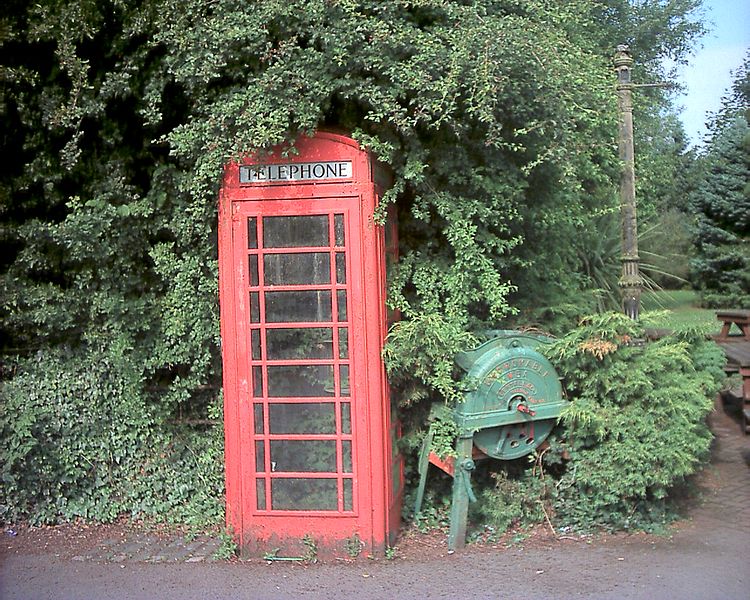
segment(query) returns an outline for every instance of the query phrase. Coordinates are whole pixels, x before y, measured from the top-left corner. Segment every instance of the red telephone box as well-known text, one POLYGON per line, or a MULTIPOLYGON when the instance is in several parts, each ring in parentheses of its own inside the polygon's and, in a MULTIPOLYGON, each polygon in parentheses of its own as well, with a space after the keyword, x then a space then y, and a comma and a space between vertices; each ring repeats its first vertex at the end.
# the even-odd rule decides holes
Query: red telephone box
POLYGON ((385 297, 386 256, 396 250, 393 227, 375 225, 373 215, 388 179, 372 157, 348 137, 321 132, 296 141, 297 155, 284 157, 280 150, 227 165, 220 197, 219 234, 219 271, 224 391, 227 521, 244 552, 252 554, 280 547, 282 555, 298 555, 303 551, 302 538, 309 536, 321 550, 340 552, 358 539, 368 553, 381 552, 394 540, 399 524, 403 479, 402 461, 395 444, 398 424, 391 416, 390 396, 381 355, 388 324, 385 297))

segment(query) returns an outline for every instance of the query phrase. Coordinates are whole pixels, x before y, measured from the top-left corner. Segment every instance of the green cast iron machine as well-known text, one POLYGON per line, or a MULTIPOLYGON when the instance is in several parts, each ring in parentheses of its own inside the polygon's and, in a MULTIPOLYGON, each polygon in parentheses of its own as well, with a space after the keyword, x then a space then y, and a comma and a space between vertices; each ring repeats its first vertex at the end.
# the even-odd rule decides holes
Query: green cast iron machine
POLYGON ((420 514, 429 462, 453 476, 452 499, 448 545, 450 552, 465 545, 468 505, 476 499, 471 488, 471 473, 475 466, 475 459, 488 457, 503 460, 513 460, 531 453, 543 443, 556 423, 566 402, 563 398, 560 380, 552 365, 537 349, 541 344, 550 343, 548 337, 513 331, 504 330, 488 332, 489 339, 472 351, 459 354, 455 361, 467 374, 467 379, 477 385, 453 411, 452 416, 457 426, 456 457, 445 461, 430 451, 433 434, 432 427, 424 441, 419 462, 420 479, 415 506, 415 513, 420 514))

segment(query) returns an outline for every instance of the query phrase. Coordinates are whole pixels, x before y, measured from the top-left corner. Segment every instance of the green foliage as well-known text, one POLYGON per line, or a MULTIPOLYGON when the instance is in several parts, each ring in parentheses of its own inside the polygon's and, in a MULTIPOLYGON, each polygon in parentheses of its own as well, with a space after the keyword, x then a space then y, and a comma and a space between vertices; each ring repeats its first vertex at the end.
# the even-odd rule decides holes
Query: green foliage
POLYGON ((498 471, 492 475, 494 482, 494 486, 485 487, 478 498, 477 505, 473 509, 473 519, 481 521, 485 527, 489 526, 495 534, 500 534, 513 527, 519 525, 523 526, 543 522, 545 512, 544 505, 546 501, 547 491, 545 483, 542 479, 527 471, 517 477, 510 477, 506 471, 498 471))
MULTIPOLYGON (((688 257, 692 242, 687 217, 682 213, 674 209, 657 216, 655 224, 643 223, 638 232, 639 253, 641 257, 639 267, 646 291, 652 291, 665 287, 673 288, 688 283, 686 278, 689 274, 688 257)), ((617 283, 622 274, 621 222, 619 213, 612 212, 595 219, 598 236, 593 239, 584 237, 574 242, 574 246, 579 254, 582 274, 587 278, 590 291, 589 302, 583 297, 576 315, 589 314, 595 310, 599 312, 618 310, 622 302, 622 292, 617 283)))
POLYGON ((79 517, 111 521, 127 507, 127 486, 138 471, 143 449, 148 440, 152 419, 138 388, 137 372, 126 356, 108 355, 77 357, 61 351, 39 356, 20 366, 17 376, 2 386, 3 402, 0 411, 0 460, 3 484, 0 488, 0 502, 6 511, 2 518, 14 519, 27 514, 33 523, 55 522, 58 518, 69 520, 79 517))
POLYGON ((186 428, 167 428, 152 437, 154 445, 149 452, 143 454, 141 466, 130 484, 130 491, 124 509, 135 517, 205 528, 222 524, 224 519, 223 493, 224 489, 223 444, 223 432, 221 426, 214 426, 205 431, 191 431, 186 428))
POLYGON ((674 331, 693 330, 698 332, 705 337, 716 334, 720 325, 714 310, 699 308, 700 302, 699 295, 694 290, 688 289, 672 290, 650 291, 642 295, 642 307, 644 311, 641 316, 641 322, 644 326, 665 329, 674 331))
POLYGON ((355 532, 353 535, 345 540, 344 545, 345 550, 348 556, 353 559, 357 558, 360 554, 362 550, 364 545, 358 534, 355 532))
MULTIPOLYGON (((420 532, 425 532, 437 529, 447 531, 450 523, 450 487, 449 485, 440 493, 436 493, 432 490, 428 490, 425 496, 422 509, 418 517, 415 517, 415 524, 420 532)), ((405 507, 410 509, 408 501, 405 507)))
MULTIPOLYGON (((281 144, 289 149, 298 135, 320 128, 344 129, 393 169, 395 183, 382 204, 396 203, 402 259, 391 285, 389 302, 405 319, 390 337, 385 359, 406 405, 418 413, 425 400, 457 401, 461 391, 452 368, 453 355, 473 342, 469 334, 515 315, 575 315, 581 291, 592 287, 580 270, 579 246, 598 237, 594 219, 616 207, 615 111, 611 67, 612 46, 635 31, 631 46, 649 79, 659 73, 660 57, 683 57, 702 26, 695 18, 696 0, 669 2, 502 0, 447 1, 303 0, 239 3, 226 0, 55 1, 8 2, 0 32, 0 109, 4 122, 0 184, 0 261, 1 351, 23 359, 17 374, 3 385, 4 502, 11 514, 47 521, 79 515, 110 519, 118 511, 196 522, 217 520, 221 499, 221 438, 219 428, 188 432, 171 424, 176 417, 215 418, 220 363, 217 291, 216 196, 223 165, 229 158, 281 144), (107 378, 95 379, 98 356, 108 370, 107 378), (64 430, 76 446, 56 445, 64 430), (78 424, 70 416, 85 409, 88 418, 78 424), (102 417, 109 412, 120 417, 114 425, 102 417), (116 444, 98 445, 116 433, 116 444), (107 453, 116 446, 120 463, 107 453)), ((665 100, 658 95, 643 111, 656 114, 665 100)))
POLYGON ((226 532, 220 532, 219 535, 220 544, 219 546, 212 555, 212 558, 219 560, 228 560, 237 556, 238 546, 233 536, 226 532))
POLYGON ((747 52, 743 62, 737 70, 733 72, 733 79, 731 85, 722 98, 721 107, 717 113, 712 115, 708 123, 709 130, 713 136, 727 127, 739 116, 744 117, 746 121, 750 121, 750 52, 747 52))
POLYGON ((475 337, 438 313, 415 315, 412 319, 398 322, 393 325, 388 336, 388 343, 384 350, 383 355, 390 378, 394 381, 405 381, 407 393, 401 395, 401 405, 409 406, 427 397, 429 388, 436 391, 451 404, 462 400, 461 389, 457 386, 454 376, 455 365, 453 356, 476 345, 475 337))
POLYGON ((453 411, 444 405, 440 405, 440 410, 435 411, 434 417, 431 421, 432 440, 430 449, 443 459, 457 455, 454 447, 455 439, 458 434, 458 430, 453 415, 453 411))
POLYGON ((309 534, 305 534, 301 540, 305 550, 302 557, 305 561, 313 563, 317 562, 318 551, 318 547, 317 543, 313 537, 309 534))
POLYGON ((652 343, 634 343, 642 334, 638 326, 620 314, 607 314, 587 319, 579 329, 562 338, 545 351, 562 376, 571 402, 561 418, 566 430, 563 443, 571 458, 559 482, 555 506, 558 520, 567 525, 586 528, 595 525, 620 528, 652 526, 667 518, 669 493, 699 468, 707 458, 711 437, 705 419, 712 407, 712 400, 721 379, 721 350, 703 337, 687 332, 652 343))
MULTIPOLYGON (((609 233, 620 221, 616 186, 620 175, 619 164, 600 162, 597 169, 581 169, 581 192, 587 196, 588 211, 560 213, 560 202, 576 207, 577 195, 562 201, 564 191, 549 197, 554 204, 543 208, 541 203, 545 197, 536 193, 528 198, 532 214, 523 213, 525 243, 514 251, 514 257, 520 259, 520 269, 511 271, 511 281, 519 288, 510 296, 511 304, 520 311, 515 321, 521 326, 536 324, 556 333, 570 329, 582 315, 613 306, 609 302, 615 299, 615 284, 619 267, 619 232, 609 233)), ((691 45, 706 31, 700 0, 637 2, 608 0, 591 4, 594 25, 585 32, 602 54, 610 54, 618 43, 628 43, 635 59, 633 78, 637 84, 673 81, 675 72, 665 72, 665 64, 679 65, 685 62, 691 45)), ((636 167, 636 193, 640 223, 656 223, 663 212, 675 208, 691 213, 684 200, 694 185, 694 153, 687 149, 686 137, 679 121, 671 92, 658 88, 634 89, 633 103, 636 167)), ((674 230, 661 230, 649 250, 663 254, 665 239, 669 244, 674 230)), ((658 258, 644 254, 642 258, 659 269, 658 258)), ((608 132, 613 149, 616 145, 615 128, 608 132)), ((662 285, 657 272, 651 271, 647 274, 662 285)), ((660 270, 674 272, 673 268, 660 270)))
POLYGON ((1 518, 9 520, 27 518, 34 523, 52 523, 82 518, 99 521, 111 521, 121 514, 204 527, 223 521, 223 437, 221 428, 212 428, 207 432, 177 432, 159 422, 142 391, 138 365, 134 365, 130 356, 112 350, 93 355, 82 355, 63 349, 58 352, 43 353, 20 364, 16 376, 2 385, 0 460, 3 485, 0 492, 1 518))

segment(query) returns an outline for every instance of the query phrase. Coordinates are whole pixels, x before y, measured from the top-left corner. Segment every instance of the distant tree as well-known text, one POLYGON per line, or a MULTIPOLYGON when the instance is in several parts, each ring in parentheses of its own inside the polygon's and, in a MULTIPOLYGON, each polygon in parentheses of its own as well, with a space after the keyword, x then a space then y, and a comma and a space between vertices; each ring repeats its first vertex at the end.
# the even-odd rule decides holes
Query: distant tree
POLYGON ((693 196, 693 203, 698 215, 695 235, 696 257, 692 262, 694 282, 700 291, 705 306, 713 307, 750 308, 750 129, 744 117, 737 115, 733 121, 728 121, 712 140, 709 151, 705 158, 706 172, 703 181, 693 196))
POLYGON ((743 117, 750 122, 750 51, 748 51, 741 65, 733 74, 733 79, 729 89, 722 99, 721 106, 717 113, 711 116, 708 123, 709 136, 715 135, 729 125, 738 116, 743 117))
MULTIPOLYGON (((544 265, 543 269, 527 269, 513 275, 513 280, 520 283, 519 290, 510 297, 522 311, 521 320, 542 319, 548 327, 550 319, 560 314, 560 326, 567 327, 580 309, 597 310, 606 309, 619 310, 620 294, 617 284, 621 269, 620 252, 619 202, 616 187, 586 185, 584 192, 597 195, 596 208, 586 219, 571 226, 565 221, 555 221, 553 227, 545 228, 546 220, 525 219, 524 238, 539 236, 550 241, 550 246, 524 243, 513 254, 525 260, 524 264, 544 265)), ((633 103, 634 135, 639 232, 646 234, 641 240, 642 266, 646 275, 659 285, 670 286, 684 285, 673 276, 684 277, 688 271, 689 217, 685 216, 687 194, 694 185, 693 166, 695 155, 688 147, 684 128, 678 118, 672 89, 656 88, 635 88, 633 103)), ((707 30, 701 0, 651 0, 634 2, 630 0, 601 0, 590 4, 593 25, 588 33, 600 54, 611 56, 615 45, 627 42, 635 59, 633 78, 638 84, 671 81, 675 75, 664 66, 684 64, 694 43, 707 30)), ((617 181, 619 170, 608 172, 612 181, 617 181)), ((613 130, 610 144, 616 144, 613 130)))
POLYGON ((694 283, 699 290, 706 306, 719 307, 750 308, 750 129, 747 124, 750 113, 750 75, 748 58, 737 72, 731 88, 723 100, 722 108, 710 121, 711 131, 706 153, 702 160, 703 173, 700 184, 691 198, 697 217, 695 236, 696 258, 692 261, 694 283))

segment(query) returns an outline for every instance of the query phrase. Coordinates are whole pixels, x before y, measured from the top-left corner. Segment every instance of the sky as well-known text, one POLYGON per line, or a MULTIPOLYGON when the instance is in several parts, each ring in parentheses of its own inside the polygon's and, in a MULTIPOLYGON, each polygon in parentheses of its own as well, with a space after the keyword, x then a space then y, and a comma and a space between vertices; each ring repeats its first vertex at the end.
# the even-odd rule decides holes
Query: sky
POLYGON ((698 146, 706 133, 705 123, 709 113, 715 112, 721 107, 721 99, 729 89, 733 80, 732 71, 736 71, 741 64, 750 45, 750 0, 704 0, 709 33, 702 39, 702 48, 698 48, 690 58, 689 65, 678 70, 678 81, 686 87, 686 91, 677 98, 677 105, 684 107, 680 114, 682 122, 693 146, 698 146))

